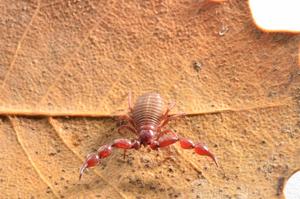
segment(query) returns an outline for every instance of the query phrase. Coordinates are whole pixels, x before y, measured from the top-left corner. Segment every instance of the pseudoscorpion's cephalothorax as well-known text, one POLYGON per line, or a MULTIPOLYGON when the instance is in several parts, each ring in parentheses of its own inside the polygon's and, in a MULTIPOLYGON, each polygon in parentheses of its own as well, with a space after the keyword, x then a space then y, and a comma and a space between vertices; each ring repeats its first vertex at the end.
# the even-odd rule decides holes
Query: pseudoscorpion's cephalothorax
POLYGON ((117 148, 124 149, 124 158, 126 150, 130 149, 134 149, 138 150, 142 145, 145 147, 149 146, 153 150, 171 145, 178 141, 183 149, 194 149, 195 152, 200 155, 209 156, 218 165, 215 157, 208 149, 205 145, 199 143, 195 143, 189 139, 180 137, 169 129, 163 130, 162 128, 170 121, 185 114, 181 114, 169 115, 170 110, 174 107, 175 103, 170 104, 164 112, 163 101, 160 95, 156 93, 146 93, 138 98, 135 105, 132 108, 131 97, 130 93, 128 98, 129 110, 129 114, 120 116, 120 119, 128 122, 128 124, 120 126, 118 129, 119 134, 122 130, 126 129, 134 133, 137 137, 134 139, 115 139, 112 144, 103 145, 94 153, 89 154, 86 160, 80 170, 80 178, 86 168, 93 167, 99 164, 101 160, 107 157, 111 154, 113 148, 117 148))

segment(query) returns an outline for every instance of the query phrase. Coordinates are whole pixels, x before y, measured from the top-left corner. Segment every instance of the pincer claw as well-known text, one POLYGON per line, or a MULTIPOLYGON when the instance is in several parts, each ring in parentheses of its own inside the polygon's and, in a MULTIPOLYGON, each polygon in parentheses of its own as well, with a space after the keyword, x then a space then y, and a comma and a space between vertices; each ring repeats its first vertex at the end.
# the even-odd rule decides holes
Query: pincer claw
POLYGON ((100 159, 98 155, 95 153, 91 153, 93 154, 90 154, 87 158, 85 162, 80 169, 79 180, 80 180, 83 174, 83 172, 87 169, 85 168, 93 167, 99 164, 100 163, 100 159))
POLYGON ((84 163, 80 169, 79 179, 80 181, 83 173, 87 167, 87 163, 84 163))

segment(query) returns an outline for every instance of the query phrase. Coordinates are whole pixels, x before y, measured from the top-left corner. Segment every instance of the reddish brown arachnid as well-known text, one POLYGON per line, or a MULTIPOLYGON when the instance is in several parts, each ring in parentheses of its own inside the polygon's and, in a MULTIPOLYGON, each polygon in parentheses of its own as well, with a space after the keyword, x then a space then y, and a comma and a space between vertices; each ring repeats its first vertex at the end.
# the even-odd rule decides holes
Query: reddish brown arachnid
POLYGON ((184 115, 184 114, 169 115, 170 110, 175 106, 175 103, 170 104, 164 112, 163 101, 159 93, 146 93, 138 98, 134 106, 132 106, 131 97, 131 93, 129 93, 128 99, 129 113, 119 117, 120 119, 128 122, 128 124, 120 126, 118 129, 119 134, 123 130, 127 129, 128 130, 136 135, 136 139, 129 139, 123 138, 114 140, 111 144, 107 144, 102 146, 95 152, 88 155, 84 163, 80 169, 80 173, 79 180, 86 168, 93 167, 99 164, 101 160, 107 157, 112 153, 112 149, 115 148, 124 149, 124 158, 126 150, 130 149, 134 149, 138 150, 142 145, 145 147, 149 146, 150 149, 155 150, 159 148, 166 147, 177 142, 180 143, 181 148, 186 149, 193 149, 197 154, 210 157, 215 163, 218 166, 215 156, 208 150, 207 146, 200 143, 195 143, 191 140, 186 138, 182 138, 172 131, 168 129, 162 129, 169 121, 184 115))

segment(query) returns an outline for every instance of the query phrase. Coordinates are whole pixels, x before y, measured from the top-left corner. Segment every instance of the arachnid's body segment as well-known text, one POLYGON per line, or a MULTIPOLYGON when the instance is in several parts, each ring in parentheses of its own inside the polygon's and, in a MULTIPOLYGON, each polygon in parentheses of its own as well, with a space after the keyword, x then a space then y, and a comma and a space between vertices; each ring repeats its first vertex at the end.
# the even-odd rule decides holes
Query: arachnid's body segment
POLYGON ((133 108, 132 114, 132 118, 136 126, 136 128, 140 130, 144 127, 155 127, 159 124, 161 117, 163 113, 163 106, 164 104, 162 99, 160 95, 156 93, 148 93, 141 96, 137 99, 136 103, 133 108))
POLYGON ((200 155, 209 156, 218 165, 215 157, 204 144, 196 143, 188 139, 180 137, 169 129, 163 130, 162 129, 169 121, 184 115, 185 114, 169 115, 170 110, 174 107, 174 103, 169 105, 165 111, 163 100, 158 93, 146 93, 138 98, 134 106, 132 108, 131 99, 131 95, 129 94, 128 102, 129 106, 129 114, 120 116, 120 119, 128 122, 129 123, 118 128, 119 134, 124 128, 134 133, 137 137, 134 139, 117 139, 111 144, 101 146, 96 153, 89 154, 86 160, 80 170, 80 178, 86 168, 93 167, 99 164, 101 160, 109 156, 112 152, 113 148, 117 148, 124 149, 124 159, 125 157, 126 150, 130 149, 134 149, 138 150, 142 145, 146 147, 149 146, 151 150, 156 150, 159 148, 166 147, 179 141, 181 147, 184 149, 194 149, 195 152, 200 155))

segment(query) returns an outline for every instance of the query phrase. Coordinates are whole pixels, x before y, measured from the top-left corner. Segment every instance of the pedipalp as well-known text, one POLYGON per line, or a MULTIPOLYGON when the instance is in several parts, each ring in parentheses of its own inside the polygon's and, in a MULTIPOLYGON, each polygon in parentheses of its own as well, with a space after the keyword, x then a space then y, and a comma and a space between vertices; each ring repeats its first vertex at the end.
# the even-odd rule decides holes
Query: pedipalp
POLYGON ((124 149, 124 153, 125 155, 125 151, 129 149, 136 149, 136 150, 140 148, 140 143, 138 140, 120 139, 115 139, 112 144, 108 145, 107 144, 102 146, 95 152, 88 155, 84 163, 80 169, 80 171, 79 180, 80 180, 84 171, 88 168, 98 166, 96 165, 100 164, 101 160, 111 155, 113 148, 115 148, 124 149))

